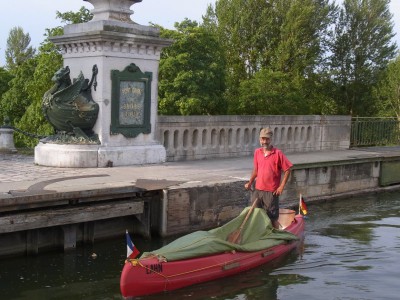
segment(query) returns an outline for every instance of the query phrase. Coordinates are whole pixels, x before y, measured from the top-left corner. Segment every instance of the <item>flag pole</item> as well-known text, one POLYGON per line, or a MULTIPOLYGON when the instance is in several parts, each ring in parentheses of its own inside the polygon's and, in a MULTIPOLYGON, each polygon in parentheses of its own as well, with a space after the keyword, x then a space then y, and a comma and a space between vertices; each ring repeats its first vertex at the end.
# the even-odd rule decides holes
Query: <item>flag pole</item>
POLYGON ((300 214, 301 208, 301 201, 302 195, 300 192, 299 199, 299 210, 298 214, 300 214))

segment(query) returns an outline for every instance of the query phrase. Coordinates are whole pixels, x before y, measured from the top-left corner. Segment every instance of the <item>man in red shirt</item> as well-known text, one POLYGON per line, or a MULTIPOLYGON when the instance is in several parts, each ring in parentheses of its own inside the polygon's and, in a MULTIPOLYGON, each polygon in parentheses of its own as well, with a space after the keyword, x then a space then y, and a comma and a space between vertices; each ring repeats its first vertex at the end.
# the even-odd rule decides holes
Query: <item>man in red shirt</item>
POLYGON ((247 190, 251 188, 254 181, 256 180, 255 189, 250 199, 253 203, 258 197, 259 199, 258 207, 265 209, 274 227, 279 229, 279 224, 278 220, 279 216, 279 195, 281 195, 290 175, 291 169, 293 165, 283 153, 282 151, 272 146, 271 141, 273 134, 272 130, 269 127, 261 129, 260 134, 260 142, 261 148, 257 148, 254 153, 254 165, 250 180, 244 185, 247 190), (281 174, 283 170, 284 174, 282 181, 281 180, 281 174))

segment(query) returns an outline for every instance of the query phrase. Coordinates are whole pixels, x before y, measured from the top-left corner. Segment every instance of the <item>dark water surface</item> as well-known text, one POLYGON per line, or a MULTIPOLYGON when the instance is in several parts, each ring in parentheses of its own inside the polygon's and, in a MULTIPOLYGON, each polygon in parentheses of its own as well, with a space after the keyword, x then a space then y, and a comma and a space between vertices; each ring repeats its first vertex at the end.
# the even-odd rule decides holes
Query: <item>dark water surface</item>
MULTIPOLYGON (((303 245, 298 253, 294 252, 272 265, 268 265, 231 277, 182 289, 174 292, 139 298, 144 300, 179 299, 191 300, 210 299, 222 300, 229 299, 245 300, 260 299, 266 300, 315 299, 399 299, 400 287, 400 193, 396 192, 357 198, 352 198, 334 202, 309 205, 309 214, 306 223, 306 237, 303 245)), ((119 289, 119 279, 126 253, 125 239, 122 233, 121 239, 104 242, 98 242, 93 246, 87 246, 66 254, 55 253, 43 254, 35 257, 0 260, 0 299, 122 299, 119 289), (97 253, 97 258, 92 258, 92 253, 97 253)), ((134 241, 138 248, 143 251, 158 248, 167 240, 140 241, 137 236, 134 241)))

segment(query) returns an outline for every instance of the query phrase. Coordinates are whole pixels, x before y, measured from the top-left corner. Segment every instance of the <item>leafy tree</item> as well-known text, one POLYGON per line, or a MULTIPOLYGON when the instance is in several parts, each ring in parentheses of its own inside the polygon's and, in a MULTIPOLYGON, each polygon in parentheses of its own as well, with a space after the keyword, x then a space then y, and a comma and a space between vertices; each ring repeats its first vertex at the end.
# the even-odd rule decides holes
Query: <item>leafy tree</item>
MULTIPOLYGON (((27 59, 15 68, 14 77, 10 82, 10 89, 2 96, 0 104, 1 110, 1 114, 10 116, 13 125, 22 130, 37 135, 47 135, 52 133, 52 129, 49 123, 45 119, 41 108, 42 98, 44 94, 53 84, 51 80, 54 74, 62 65, 62 57, 57 48, 49 39, 52 36, 63 34, 63 27, 54 27, 56 28, 46 29, 46 38, 39 48, 39 53, 34 56, 27 59)), ((92 17, 88 10, 82 7, 78 13, 70 12, 63 13, 57 12, 57 17, 62 18, 62 22, 67 24, 74 23, 81 23, 91 19, 92 17)), ((15 137, 15 142, 17 147, 32 147, 36 145, 37 141, 17 133, 15 137)))
MULTIPOLYGON (((87 8, 83 7, 82 6, 78 12, 74 12, 70 11, 62 13, 63 12, 56 11, 56 18, 60 19, 62 23, 67 25, 72 24, 84 23, 88 22, 93 19, 93 14, 87 8)), ((50 42, 49 37, 63 35, 63 27, 61 26, 56 26, 58 27, 51 28, 47 28, 45 29, 46 31, 45 36, 47 37, 44 42, 50 42)))
POLYGON ((397 58, 389 63, 387 69, 383 73, 377 85, 373 90, 373 95, 377 102, 378 111, 380 116, 389 117, 396 116, 400 122, 400 54, 397 58))
POLYGON ((260 115, 278 115, 282 114, 287 115, 328 114, 337 114, 337 108, 333 99, 323 93, 327 83, 323 81, 319 82, 316 74, 310 78, 299 76, 293 76, 289 73, 264 69, 255 74, 254 78, 240 82, 238 105, 236 108, 231 108, 231 111, 241 114, 260 115))
POLYGON ((202 16, 203 22, 201 26, 207 30, 208 32, 212 32, 213 34, 217 34, 218 21, 217 18, 214 8, 210 3, 207 7, 205 15, 202 16))
MULTIPOLYGON (((235 0, 218 0, 215 4, 215 14, 217 22, 217 31, 219 40, 223 46, 224 54, 227 64, 227 99, 238 99, 239 93, 239 86, 241 81, 248 79, 266 63, 262 59, 262 55, 269 52, 267 51, 275 41, 274 29, 267 24, 272 20, 268 16, 269 12, 267 2, 263 0, 251 0, 247 1, 235 0)), ((233 103, 229 106, 238 107, 238 103, 233 103)), ((207 17, 211 17, 213 13, 208 11, 207 17)))
MULTIPOLYGON (((30 99, 29 105, 25 106, 26 112, 16 121, 16 127, 24 131, 38 135, 49 135, 53 133, 53 128, 47 121, 44 116, 41 106, 44 93, 54 84, 51 80, 54 74, 62 65, 62 57, 58 52, 54 44, 50 42, 44 42, 39 49, 39 53, 35 58, 35 64, 36 66, 31 78, 26 84, 26 89, 30 99)), ((24 146, 33 147, 37 144, 37 140, 31 138, 21 134, 16 134, 15 141, 17 146, 24 146)))
POLYGON ((211 32, 200 26, 195 22, 187 19, 182 22, 175 25, 176 30, 169 30, 161 28, 161 36, 167 38, 171 38, 175 41, 171 46, 163 50, 160 63, 159 78, 159 113, 168 115, 175 114, 185 115, 224 114, 226 111, 226 104, 223 100, 222 96, 224 91, 225 77, 225 64, 218 40, 211 32))
POLYGON ((21 63, 13 72, 14 77, 9 83, 9 88, 2 96, 0 103, 0 109, 2 117, 8 116, 13 124, 18 120, 25 114, 27 106, 31 103, 32 99, 29 93, 26 85, 30 82, 36 67, 36 61, 33 57, 21 63))
POLYGON ((387 65, 390 60, 395 57, 396 49, 396 44, 391 41, 394 35, 393 28, 392 15, 389 10, 389 6, 390 0, 344 0, 343 6, 340 11, 337 21, 334 25, 333 36, 333 42, 330 46, 330 50, 333 54, 330 58, 331 74, 335 87, 335 97, 339 107, 340 113, 364 116, 369 116, 374 114, 376 110, 375 105, 371 96, 371 89, 376 83, 379 74, 387 65))
MULTIPOLYGON (((287 113, 285 107, 293 107, 299 106, 303 112, 311 111, 311 105, 312 99, 306 98, 307 94, 311 94, 318 98, 316 84, 311 81, 315 79, 315 73, 322 61, 327 34, 329 25, 333 16, 334 7, 326 0, 273 0, 269 1, 261 0, 217 0, 215 10, 216 22, 212 11, 208 11, 206 16, 207 24, 217 24, 217 30, 219 39, 223 44, 228 67, 227 96, 229 100, 229 113, 261 114, 263 110, 256 110, 254 105, 245 101, 257 101, 249 99, 259 91, 259 97, 273 97, 273 99, 260 99, 261 102, 267 102, 277 106, 273 108, 269 106, 268 111, 274 111, 283 114, 287 113), (284 93, 283 86, 292 87, 302 93, 295 96, 284 93), (269 92, 264 89, 267 82, 269 92), (282 105, 289 100, 292 104, 282 105), (294 103, 298 101, 306 101, 303 103, 294 103), (279 83, 277 79, 286 81, 279 83)), ((292 109, 290 113, 297 113, 292 109)), ((320 107, 314 104, 314 108, 320 107)))
MULTIPOLYGON (((10 72, 8 72, 5 68, 1 67, 0 68, 0 99, 1 99, 3 94, 7 91, 9 90, 9 84, 13 77, 10 72)), ((1 105, 0 107, 0 125, 3 122, 5 115, 3 115, 3 110, 1 105)), ((1 100, 0 103, 1 104, 1 100)))
MULTIPOLYGON (((53 133, 53 128, 47 121, 44 116, 41 108, 42 98, 45 92, 54 84, 51 79, 56 71, 62 66, 62 57, 57 48, 50 40, 51 36, 63 35, 63 28, 60 26, 46 30, 46 38, 39 48, 39 54, 35 57, 36 67, 31 79, 27 84, 26 88, 31 98, 30 105, 26 107, 26 113, 17 121, 16 126, 22 130, 39 135, 48 135, 53 133)), ((60 19, 63 24, 73 24, 86 22, 91 20, 93 16, 84 6, 77 12, 67 12, 63 13, 56 11, 56 17, 60 19)), ((36 146, 37 141, 25 136, 17 133, 15 141, 17 146, 24 145, 30 147, 36 146)))
POLYGON ((31 46, 29 46, 31 39, 29 33, 25 34, 21 27, 15 27, 10 30, 8 39, 7 40, 7 48, 5 52, 6 64, 6 68, 12 72, 19 66, 23 64, 27 60, 31 58, 35 55, 35 49, 31 46))
POLYGON ((67 24, 72 24, 85 23, 91 21, 93 18, 93 14, 86 8, 82 6, 78 12, 74 12, 70 11, 68 12, 62 13, 58 11, 56 13, 56 18, 60 19, 62 23, 67 24))
POLYGON ((279 30, 279 39, 276 43, 276 48, 271 49, 273 53, 272 57, 265 56, 270 62, 269 64, 273 70, 289 73, 295 76, 307 77, 312 75, 316 70, 321 65, 328 37, 328 28, 334 17, 334 6, 330 5, 328 0, 293 0, 288 3, 287 1, 281 2, 281 10, 278 12, 280 16, 281 22, 279 30))
POLYGON ((296 114, 299 112, 297 107, 301 102, 301 82, 294 83, 288 74, 283 72, 264 69, 255 74, 253 78, 241 82, 239 90, 240 93, 237 110, 246 114, 256 115, 261 114, 269 115, 279 114, 283 111, 287 114, 296 114), (295 103, 295 107, 291 105, 295 103))

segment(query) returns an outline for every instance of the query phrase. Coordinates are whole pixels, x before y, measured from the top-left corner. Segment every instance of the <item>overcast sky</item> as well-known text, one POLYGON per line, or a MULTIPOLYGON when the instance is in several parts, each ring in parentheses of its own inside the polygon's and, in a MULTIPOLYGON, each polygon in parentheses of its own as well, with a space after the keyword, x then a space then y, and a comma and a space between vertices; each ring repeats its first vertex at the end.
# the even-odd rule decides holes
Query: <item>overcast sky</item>
MULTIPOLYGON (((31 38, 31 45, 37 48, 44 38, 45 28, 52 28, 61 25, 60 21, 55 18, 56 11, 64 12, 69 11, 78 11, 82 5, 90 9, 94 8, 91 4, 82 0, 8 0, 6 1, 1 1, 0 12, 0 66, 4 66, 5 62, 5 56, 6 42, 11 28, 18 26, 22 27, 25 33, 29 33, 31 38)), ((172 29, 175 22, 179 22, 187 18, 201 22, 201 17, 205 14, 208 4, 214 4, 216 0, 145 0, 132 6, 134 13, 132 18, 135 22, 143 25, 147 25, 151 22, 159 24, 164 27, 172 29)), ((400 0, 392 0, 390 7, 391 11, 394 15, 395 26, 394 30, 397 34, 395 38, 400 47, 400 0)))

